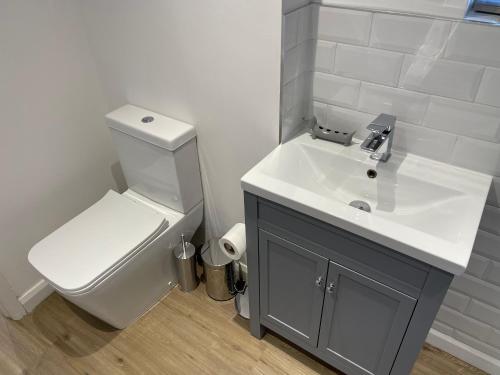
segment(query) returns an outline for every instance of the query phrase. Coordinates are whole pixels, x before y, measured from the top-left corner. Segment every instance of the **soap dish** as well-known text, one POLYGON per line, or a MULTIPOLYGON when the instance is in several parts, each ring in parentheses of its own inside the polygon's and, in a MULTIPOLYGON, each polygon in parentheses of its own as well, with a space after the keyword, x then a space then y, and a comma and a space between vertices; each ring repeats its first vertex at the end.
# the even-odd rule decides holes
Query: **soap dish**
POLYGON ((316 123, 311 129, 311 134, 313 139, 318 138, 338 143, 348 146, 351 145, 353 136, 356 131, 348 131, 340 129, 327 127, 320 124, 316 123))

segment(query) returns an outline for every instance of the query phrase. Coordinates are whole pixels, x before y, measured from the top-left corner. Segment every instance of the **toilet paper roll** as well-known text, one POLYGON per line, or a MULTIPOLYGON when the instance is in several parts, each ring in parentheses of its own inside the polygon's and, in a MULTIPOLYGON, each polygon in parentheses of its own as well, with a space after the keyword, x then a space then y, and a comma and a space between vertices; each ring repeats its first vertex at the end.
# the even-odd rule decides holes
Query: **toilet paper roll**
POLYGON ((239 260, 246 250, 246 239, 245 224, 241 223, 237 223, 219 240, 219 244, 222 251, 233 260, 239 260))

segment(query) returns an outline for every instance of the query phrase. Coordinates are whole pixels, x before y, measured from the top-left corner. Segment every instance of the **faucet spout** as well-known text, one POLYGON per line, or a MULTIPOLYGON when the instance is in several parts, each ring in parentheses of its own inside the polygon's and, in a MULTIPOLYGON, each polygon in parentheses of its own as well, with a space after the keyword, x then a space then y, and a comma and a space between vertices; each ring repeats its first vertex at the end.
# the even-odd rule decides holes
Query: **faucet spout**
POLYGON ((391 154, 394 132, 395 131, 396 117, 388 114, 381 114, 371 122, 366 128, 371 131, 369 135, 360 146, 362 150, 371 153, 370 158, 384 162, 385 162, 390 158, 391 154))

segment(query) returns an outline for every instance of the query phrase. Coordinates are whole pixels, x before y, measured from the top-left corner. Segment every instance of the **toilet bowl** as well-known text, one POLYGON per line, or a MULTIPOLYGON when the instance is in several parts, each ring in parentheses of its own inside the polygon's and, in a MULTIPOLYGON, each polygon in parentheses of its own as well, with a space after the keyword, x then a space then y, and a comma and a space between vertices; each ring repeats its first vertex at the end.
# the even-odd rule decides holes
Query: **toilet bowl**
POLYGON ((177 282, 173 249, 179 244, 182 233, 188 241, 201 223, 203 215, 203 203, 194 130, 191 126, 128 104, 107 116, 113 137, 116 143, 129 189, 121 195, 111 189, 96 203, 33 246, 28 255, 28 260, 58 293, 68 300, 100 319, 119 329, 125 328, 155 305, 177 282), (147 117, 148 123, 141 121, 147 117), (151 125, 151 117, 156 124, 151 125))

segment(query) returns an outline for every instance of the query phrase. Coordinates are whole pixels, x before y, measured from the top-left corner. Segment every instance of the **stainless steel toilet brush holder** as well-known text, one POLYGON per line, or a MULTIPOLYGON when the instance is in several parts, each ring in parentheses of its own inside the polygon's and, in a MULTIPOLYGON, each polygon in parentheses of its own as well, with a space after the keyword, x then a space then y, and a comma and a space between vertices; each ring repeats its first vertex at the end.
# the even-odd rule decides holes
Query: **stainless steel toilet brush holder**
POLYGON ((174 253, 176 260, 179 287, 181 291, 188 292, 195 290, 199 283, 196 271, 196 253, 194 245, 185 241, 184 234, 181 234, 181 244, 174 249, 174 253))

